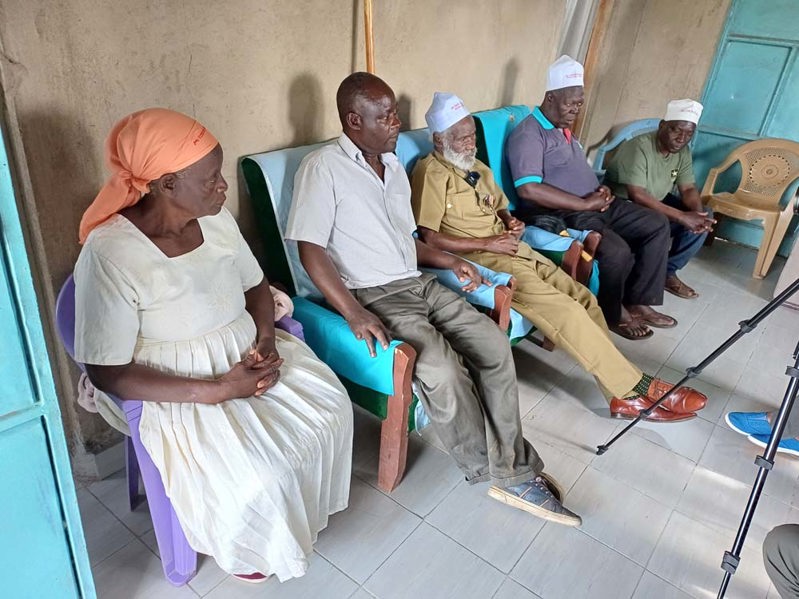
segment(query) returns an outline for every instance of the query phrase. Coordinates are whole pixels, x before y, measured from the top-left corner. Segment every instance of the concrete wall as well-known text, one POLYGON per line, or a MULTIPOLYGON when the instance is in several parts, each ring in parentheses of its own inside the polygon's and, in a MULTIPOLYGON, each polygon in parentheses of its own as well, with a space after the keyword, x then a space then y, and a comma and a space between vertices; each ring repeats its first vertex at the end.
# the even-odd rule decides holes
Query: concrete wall
MULTIPOLYGON (((213 1, 3 0, 0 4, 0 70, 3 111, 23 204, 45 304, 52 305, 55 290, 70 272, 79 250, 76 240, 78 221, 106 176, 102 160, 102 143, 114 121, 128 113, 147 106, 166 106, 195 116, 213 131, 225 148, 225 175, 231 184, 229 205, 249 238, 253 238, 251 214, 236 179, 236 160, 244 154, 322 140, 339 133, 333 97, 339 81, 350 72, 363 69, 362 4, 357 0, 261 0, 213 1)), ((546 66, 554 57, 564 11, 561 0, 505 0, 495 3, 437 0, 375 1, 376 71, 396 89, 408 129, 423 126, 423 115, 434 90, 457 91, 473 111, 511 103, 535 102, 542 94, 546 66)), ((105 447, 112 441, 103 423, 75 407, 73 386, 76 374, 56 344, 52 344, 64 417, 74 456, 105 447)))
POLYGON ((700 99, 724 24, 731 0, 615 0, 609 27, 600 50, 599 66, 591 81, 586 84, 593 87, 581 137, 586 148, 598 145, 613 126, 639 119, 661 117, 669 100, 688 97, 700 99))

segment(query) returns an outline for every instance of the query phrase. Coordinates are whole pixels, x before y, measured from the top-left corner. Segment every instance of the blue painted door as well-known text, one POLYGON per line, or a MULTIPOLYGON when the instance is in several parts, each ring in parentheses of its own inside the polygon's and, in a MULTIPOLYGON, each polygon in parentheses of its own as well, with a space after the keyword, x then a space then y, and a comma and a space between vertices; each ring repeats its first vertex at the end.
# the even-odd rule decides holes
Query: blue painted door
MULTIPOLYGON (((777 137, 799 141, 799 111, 795 109, 799 96, 799 27, 799 0, 733 0, 702 100, 705 106, 694 148, 694 165, 699 186, 703 185, 709 169, 722 162, 731 150, 745 142, 766 137, 777 137)), ((727 219, 722 224, 718 235, 758 248, 763 233, 758 221, 746 222, 727 219)), ((731 170, 721 181, 716 190, 733 190, 740 179, 740 171, 731 170)), ((793 220, 780 251, 781 255, 787 255, 797 231, 797 219, 793 220)))
POLYGON ((95 597, 59 409, 24 240, 22 234, 3 138, 0 130, 0 507, 0 596, 8 599, 95 597))

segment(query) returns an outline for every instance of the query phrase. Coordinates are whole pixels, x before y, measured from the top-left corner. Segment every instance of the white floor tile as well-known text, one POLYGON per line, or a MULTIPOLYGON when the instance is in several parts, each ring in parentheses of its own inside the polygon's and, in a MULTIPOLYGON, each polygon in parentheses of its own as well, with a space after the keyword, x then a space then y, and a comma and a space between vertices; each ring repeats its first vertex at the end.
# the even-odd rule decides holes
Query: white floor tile
POLYGON ((579 530, 585 533, 643 566, 646 564, 670 516, 671 508, 643 494, 626 484, 588 467, 567 496, 566 504, 583 518, 583 523, 579 530))
POLYGON ((421 519, 357 478, 353 478, 348 509, 332 516, 327 529, 320 533, 315 549, 322 556, 361 585, 411 533, 421 523, 421 519))
POLYGON ((107 478, 91 484, 86 488, 102 503, 124 524, 136 535, 141 535, 153 528, 146 498, 131 512, 127 488, 127 476, 125 470, 121 470, 107 478))
POLYGON ((403 544, 369 579, 363 587, 380 599, 407 599, 456 597, 460 599, 484 599, 493 595, 504 580, 502 573, 424 522, 403 544))
POLYGON ((633 599, 691 599, 691 596, 651 573, 646 570, 633 596, 633 599))
POLYGON ((392 499, 418 516, 423 517, 430 513, 457 484, 466 478, 449 455, 417 439, 413 439, 409 442, 408 463, 405 475, 401 483, 390 495, 392 499))
POLYGON ((363 588, 359 588, 349 599, 375 599, 375 596, 370 593, 363 588))
POLYGON ((511 572, 511 577, 528 589, 544 598, 561 599, 622 599, 631 596, 644 569, 635 563, 576 529, 548 523, 539 534, 511 572))
POLYGON ((288 599, 320 597, 327 599, 346 599, 353 595, 358 589, 358 585, 317 554, 313 553, 309 558, 309 567, 307 572, 304 576, 281 583, 274 576, 269 578, 265 583, 255 584, 239 580, 231 576, 227 578, 205 597, 209 599, 247 599, 251 598, 288 599))
MULTIPOLYGON (((735 535, 730 533, 720 533, 716 530, 679 513, 674 512, 647 566, 648 570, 691 595, 702 599, 715 597, 723 576, 720 566, 724 551, 731 548, 735 535)), ((769 585, 759 552, 744 547, 740 564, 727 593, 728 599, 748 599, 765 598, 769 585)))
POLYGON ((502 585, 492 599, 541 599, 540 597, 534 594, 521 585, 509 578, 506 578, 502 585))
POLYGON ((715 427, 713 423, 700 418, 695 418, 689 421, 677 423, 655 423, 642 421, 630 432, 687 458, 693 462, 697 462, 700 458, 715 427))
POLYGON ((544 525, 544 521, 529 514, 501 503, 487 496, 488 484, 469 485, 464 482, 457 486, 426 519, 427 522, 503 572, 507 574, 544 525))
POLYGON ((77 494, 84 534, 91 564, 97 564, 132 541, 135 537, 121 522, 86 489, 79 489, 77 494))
MULTIPOLYGON (((671 507, 676 506, 695 466, 693 462, 639 436, 629 433, 613 445, 608 451, 593 462, 592 467, 621 481, 661 503, 671 507)), ((678 424, 663 426, 680 426, 678 424)))
POLYGON ((138 539, 134 540, 99 564, 93 567, 93 575, 98 597, 105 599, 151 599, 155 597, 162 599, 186 599, 199 597, 189 586, 175 587, 165 578, 160 560, 142 543, 138 539))
MULTIPOLYGON (((746 484, 725 476, 720 475, 702 467, 697 466, 676 508, 679 512, 706 525, 711 526, 723 532, 736 531, 744 512, 751 490, 751 484, 746 484)), ((791 521, 789 517, 790 506, 766 494, 762 494, 747 536, 747 544, 756 549, 760 547, 769 530, 780 523, 791 521)))
POLYGON ((204 555, 198 555, 198 568, 197 573, 193 579, 189 581, 189 585, 199 596, 204 596, 215 588, 229 576, 227 572, 223 571, 212 557, 204 555))
POLYGON ((591 463, 595 457, 596 445, 603 443, 619 429, 621 425, 618 421, 610 419, 607 407, 599 414, 595 413, 582 405, 577 404, 574 400, 566 402, 551 393, 527 415, 522 422, 525 435, 534 445, 539 442, 547 444, 586 464, 591 463))
MULTIPOLYGON (((749 486, 754 483, 758 469, 754 462, 756 456, 763 454, 764 449, 749 442, 746 437, 735 432, 725 426, 717 426, 698 464, 717 473, 733 478, 749 486)), ((791 505, 799 505, 799 460, 778 454, 773 468, 768 475, 763 492, 791 505)))

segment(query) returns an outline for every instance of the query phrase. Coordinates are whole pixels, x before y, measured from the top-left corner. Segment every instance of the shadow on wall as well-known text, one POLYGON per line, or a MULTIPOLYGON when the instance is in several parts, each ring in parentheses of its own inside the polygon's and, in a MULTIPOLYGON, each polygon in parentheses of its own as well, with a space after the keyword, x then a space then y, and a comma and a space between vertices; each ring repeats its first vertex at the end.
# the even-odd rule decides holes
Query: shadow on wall
POLYGON ((400 129, 404 131, 410 130, 412 106, 412 101, 409 95, 402 93, 397 99, 397 114, 402 123, 400 129))
POLYGON ((293 131, 290 147, 305 145, 319 141, 322 134, 320 117, 323 106, 321 95, 321 87, 318 79, 310 73, 306 72, 299 75, 293 79, 289 87, 288 95, 289 109, 288 120, 293 131))
MULTIPOLYGON (((80 250, 78 242, 78 227, 82 214, 94 198, 106 176, 101 156, 102 141, 88 131, 82 121, 67 113, 54 109, 44 111, 18 112, 19 123, 33 192, 33 208, 39 226, 54 298, 72 270, 80 250)), ((75 382, 78 376, 78 371, 61 347, 60 343, 53 343, 51 348, 60 355, 54 362, 55 379, 61 409, 72 456, 76 456, 75 441, 79 440, 89 452, 98 452, 118 442, 120 438, 99 416, 77 408, 75 382)), ((52 330, 47 333, 57 339, 52 330)))
MULTIPOLYGON (((515 92, 519 71, 519 66, 516 58, 512 58, 507 61, 503 70, 502 82, 500 88, 497 103, 499 107, 511 105, 515 97, 515 92)), ((525 99, 525 103, 529 103, 531 99, 525 99)))

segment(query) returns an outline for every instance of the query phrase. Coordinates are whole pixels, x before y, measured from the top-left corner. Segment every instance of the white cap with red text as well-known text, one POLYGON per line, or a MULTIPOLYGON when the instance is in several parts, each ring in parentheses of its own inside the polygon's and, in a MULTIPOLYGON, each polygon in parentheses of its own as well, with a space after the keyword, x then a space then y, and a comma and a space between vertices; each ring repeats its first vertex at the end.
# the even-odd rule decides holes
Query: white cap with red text
POLYGON ((545 91, 552 91, 575 86, 583 86, 584 82, 584 70, 581 64, 567 55, 563 55, 549 66, 547 74, 547 86, 545 91))
POLYGON ((447 92, 435 92, 432 103, 425 115, 425 119, 429 128, 432 133, 440 133, 446 130, 456 123, 470 114, 469 110, 465 106, 462 100, 455 95, 447 92))
POLYGON ((697 125, 703 110, 703 105, 696 101, 689 99, 681 99, 679 100, 673 100, 668 103, 666 113, 663 119, 665 121, 687 121, 697 125))

